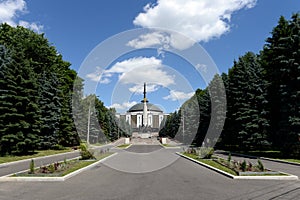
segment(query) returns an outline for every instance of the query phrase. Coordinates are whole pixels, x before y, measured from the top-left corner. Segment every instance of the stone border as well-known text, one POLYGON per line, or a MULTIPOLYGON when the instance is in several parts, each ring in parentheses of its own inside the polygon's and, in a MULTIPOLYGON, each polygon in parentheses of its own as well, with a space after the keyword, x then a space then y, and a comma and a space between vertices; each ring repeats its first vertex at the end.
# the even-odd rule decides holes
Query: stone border
MULTIPOLYGON (((91 168, 111 157, 117 155, 117 153, 113 153, 113 154, 106 157, 100 160, 85 167, 79 169, 66 175, 62 177, 10 177, 12 174, 0 177, 0 182, 34 182, 32 181, 41 182, 45 182, 45 181, 49 182, 60 181, 64 181, 78 174, 91 168)), ((15 174, 17 173, 12 173, 15 174)))
POLYGON ((287 174, 287 176, 235 176, 222 170, 216 168, 206 164, 194 159, 184 155, 179 152, 176 152, 176 154, 187 159, 192 161, 205 167, 223 175, 230 178, 240 180, 298 180, 298 176, 282 172, 279 171, 279 173, 287 174))

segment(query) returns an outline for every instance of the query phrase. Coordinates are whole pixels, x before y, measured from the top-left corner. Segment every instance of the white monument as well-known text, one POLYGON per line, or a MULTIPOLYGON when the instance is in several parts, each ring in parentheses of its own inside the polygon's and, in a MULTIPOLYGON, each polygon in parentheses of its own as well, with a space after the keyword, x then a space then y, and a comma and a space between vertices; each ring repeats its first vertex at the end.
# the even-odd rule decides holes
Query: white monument
POLYGON ((147 105, 148 101, 146 97, 146 83, 144 83, 144 97, 142 101, 141 101, 143 104, 143 126, 146 127, 147 127, 148 123, 148 112, 147 105))

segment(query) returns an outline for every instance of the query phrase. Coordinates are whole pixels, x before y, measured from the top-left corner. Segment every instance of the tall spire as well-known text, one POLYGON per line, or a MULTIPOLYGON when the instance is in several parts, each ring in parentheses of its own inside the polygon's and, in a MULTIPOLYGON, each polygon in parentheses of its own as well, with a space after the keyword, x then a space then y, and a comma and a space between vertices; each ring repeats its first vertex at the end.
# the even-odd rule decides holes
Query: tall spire
POLYGON ((144 93, 143 91, 144 97, 142 101, 141 100, 142 103, 147 102, 148 102, 146 95, 146 82, 144 82, 144 93))
POLYGON ((144 98, 141 102, 143 103, 143 126, 146 127, 148 123, 148 114, 147 103, 148 101, 146 97, 146 83, 144 83, 144 98))

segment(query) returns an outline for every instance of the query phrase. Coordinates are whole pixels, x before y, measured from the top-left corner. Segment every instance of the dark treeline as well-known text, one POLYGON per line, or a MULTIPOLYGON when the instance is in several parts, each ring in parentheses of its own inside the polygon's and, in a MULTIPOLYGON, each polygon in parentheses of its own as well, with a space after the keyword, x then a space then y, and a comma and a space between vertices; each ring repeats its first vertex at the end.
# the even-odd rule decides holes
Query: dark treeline
MULTIPOLYGON (((210 114, 219 110, 211 110, 212 101, 223 101, 217 95, 212 93, 212 87, 220 87, 224 84, 226 93, 227 105, 227 109, 225 123, 220 137, 217 142, 217 147, 230 150, 281 150, 285 155, 300 158, 300 45, 300 21, 299 14, 294 14, 290 20, 287 20, 283 17, 280 18, 278 24, 272 31, 270 37, 266 39, 266 43, 260 53, 257 55, 251 52, 247 53, 234 62, 233 67, 229 69, 228 74, 216 75, 205 90, 198 89, 193 97, 184 104, 179 111, 171 114, 165 122, 165 126, 160 130, 160 135, 174 137, 177 132, 176 139, 188 138, 193 132, 186 130, 182 131, 183 123, 183 115, 187 117, 194 114, 186 108, 194 104, 194 108, 199 110, 200 115, 199 119, 190 116, 191 120, 199 120, 190 124, 198 127, 193 141, 196 145, 200 145, 210 142, 203 140, 206 134, 211 120, 215 122, 214 126, 218 127, 218 123, 223 119, 212 120, 210 114), (197 104, 194 103, 196 98, 197 104), (219 83, 222 79, 223 83, 219 83)), ((195 130, 191 125, 185 124, 185 127, 195 130)), ((184 123, 189 123, 187 118, 184 123)))
MULTIPOLYGON (((58 149, 67 146, 77 146, 86 133, 87 124, 77 126, 81 129, 77 132, 72 112, 72 97, 78 97, 81 99, 75 98, 82 113, 75 116, 83 119, 78 123, 87 123, 87 111, 89 107, 89 99, 94 98, 95 105, 92 105, 93 109, 96 107, 97 121, 101 123, 102 133, 109 139, 116 139, 118 132, 120 136, 125 133, 116 129, 118 121, 117 121, 114 114, 114 110, 105 108, 102 102, 94 96, 83 98, 82 93, 83 83, 83 79, 77 79, 77 74, 74 70, 70 69, 70 63, 63 60, 63 58, 44 36, 22 27, 12 27, 4 23, 0 27, 0 155, 19 154, 24 154, 31 153, 37 149, 58 149), (75 90, 72 89, 76 80, 75 90)), ((104 137, 93 138, 98 134, 92 124, 96 122, 92 115, 90 129, 91 135, 90 139, 94 142, 99 142, 104 141, 104 137)))

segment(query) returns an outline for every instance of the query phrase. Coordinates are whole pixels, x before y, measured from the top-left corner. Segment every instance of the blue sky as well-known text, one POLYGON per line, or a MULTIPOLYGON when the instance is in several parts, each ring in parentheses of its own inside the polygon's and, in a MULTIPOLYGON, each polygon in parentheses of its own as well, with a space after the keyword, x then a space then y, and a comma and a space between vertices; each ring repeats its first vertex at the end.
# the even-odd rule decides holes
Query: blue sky
POLYGON ((19 25, 27 27, 44 34, 63 56, 64 59, 72 64, 71 68, 77 71, 85 81, 85 94, 95 92, 107 106, 115 106, 119 112, 125 112, 132 104, 141 101, 142 81, 148 82, 148 97, 151 102, 159 105, 167 112, 171 112, 180 107, 181 103, 191 96, 195 89, 205 87, 211 75, 206 77, 203 73, 227 72, 234 60, 248 51, 258 52, 262 49, 265 40, 269 35, 281 15, 289 19, 292 13, 300 12, 300 2, 296 0, 178 0, 91 0, 82 1, 76 0, 71 1, 63 0, 1 0, 0 5, 0 22, 6 22, 14 26, 19 25), (137 28, 145 28, 141 30, 131 30, 137 28), (159 30, 152 28, 159 26, 159 30))

